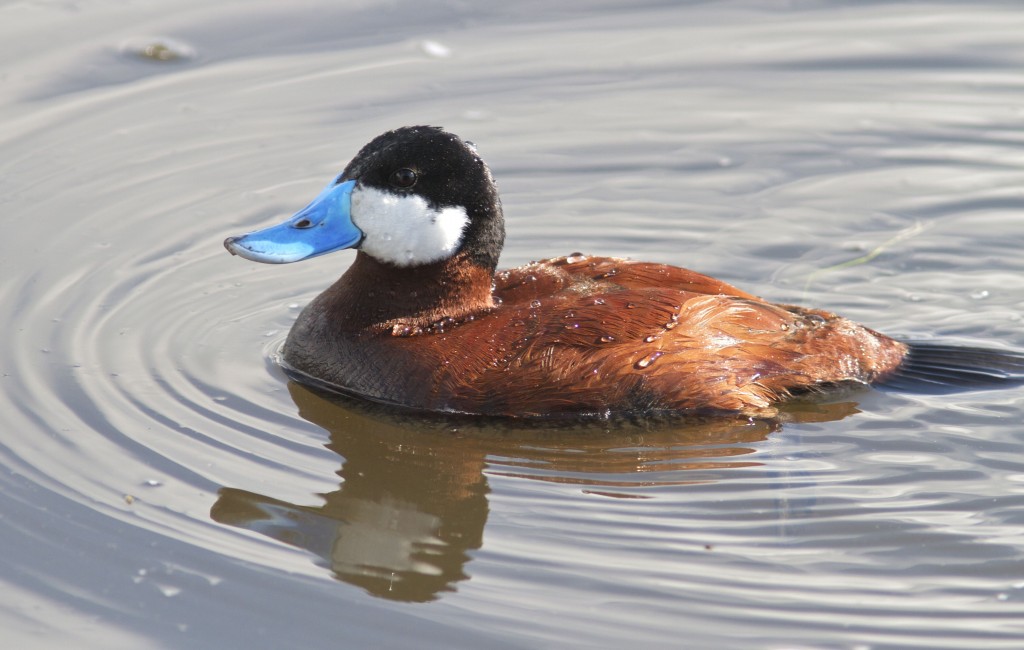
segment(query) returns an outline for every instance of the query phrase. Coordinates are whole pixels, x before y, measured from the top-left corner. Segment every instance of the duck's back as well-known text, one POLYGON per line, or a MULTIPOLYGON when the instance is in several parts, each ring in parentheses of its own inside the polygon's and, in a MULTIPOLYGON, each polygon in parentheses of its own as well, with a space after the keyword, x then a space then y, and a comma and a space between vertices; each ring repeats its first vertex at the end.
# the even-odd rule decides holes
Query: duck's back
POLYGON ((595 412, 645 412, 661 410, 759 412, 793 393, 846 382, 869 382, 897 368, 905 352, 905 345, 831 313, 767 303, 722 281, 678 267, 610 258, 589 258, 573 255, 498 274, 495 293, 509 308, 505 318, 514 333, 515 350, 499 364, 515 382, 481 382, 482 392, 499 392, 508 405, 531 404, 542 412, 577 411, 582 403, 595 412))

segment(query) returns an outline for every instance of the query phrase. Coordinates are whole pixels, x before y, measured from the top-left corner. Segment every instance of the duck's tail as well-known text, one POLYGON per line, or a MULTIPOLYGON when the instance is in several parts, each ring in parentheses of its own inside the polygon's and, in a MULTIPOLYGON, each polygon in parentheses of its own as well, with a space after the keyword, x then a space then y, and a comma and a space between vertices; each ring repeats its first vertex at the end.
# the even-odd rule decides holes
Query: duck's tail
POLYGON ((890 375, 881 381, 879 385, 904 390, 938 393, 1024 384, 1024 353, 995 349, 916 341, 908 342, 909 350, 899 367, 890 375))

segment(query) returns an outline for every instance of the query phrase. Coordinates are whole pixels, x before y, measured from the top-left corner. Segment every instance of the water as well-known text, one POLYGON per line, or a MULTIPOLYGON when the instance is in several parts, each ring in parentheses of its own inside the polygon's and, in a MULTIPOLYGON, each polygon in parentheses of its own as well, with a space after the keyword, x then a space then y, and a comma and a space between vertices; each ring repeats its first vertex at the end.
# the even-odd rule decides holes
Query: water
POLYGON ((301 307, 349 264, 350 252, 282 268, 245 263, 220 248, 223 237, 270 223, 304 205, 362 144, 388 127, 437 123, 477 143, 503 189, 509 233, 503 265, 577 251, 672 262, 718 276, 766 297, 833 309, 884 331, 1022 349, 1024 205, 1024 13, 1015 2, 995 2, 447 3, 118 3, 7 2, 0 7, 0 197, 6 230, 0 248, 3 350, 0 356, 0 630, 10 647, 374 647, 1017 648, 1024 644, 1024 398, 1019 389, 929 396, 870 391, 788 409, 784 424, 664 421, 551 428, 408 419, 324 400, 287 381, 269 359, 301 307))

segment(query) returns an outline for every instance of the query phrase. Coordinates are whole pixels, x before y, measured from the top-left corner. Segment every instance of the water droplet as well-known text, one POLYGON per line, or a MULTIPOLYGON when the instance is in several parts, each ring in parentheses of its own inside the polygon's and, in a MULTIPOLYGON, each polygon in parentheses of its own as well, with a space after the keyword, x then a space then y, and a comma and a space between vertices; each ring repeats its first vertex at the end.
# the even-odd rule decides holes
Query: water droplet
POLYGON ((163 485, 162 482, 156 479, 147 479, 143 484, 148 487, 158 487, 163 485))
POLYGON ((530 303, 530 307, 535 309, 541 307, 541 301, 537 299, 535 299, 530 303))
POLYGON ((635 367, 639 369, 644 369, 648 367, 656 361, 664 353, 661 351, 657 351, 650 354, 636 362, 635 367))
POLYGON ((610 343, 615 341, 616 340, 614 336, 610 335, 603 335, 597 340, 601 343, 610 343))
POLYGON ((626 309, 633 309, 637 306, 633 303, 631 302, 627 302, 625 306, 626 309))
POLYGON ((670 330, 677 326, 678 324, 677 320, 672 320, 664 325, 664 326, 666 330, 670 330))
POLYGON ((970 293, 970 297, 975 300, 981 300, 990 297, 990 292, 986 290, 977 290, 970 293))
POLYGON ((579 327, 579 323, 575 322, 565 325, 565 329, 571 329, 569 330, 578 329, 579 327))
POLYGON ((594 305, 605 305, 606 301, 602 298, 595 298, 593 302, 594 305))
POLYGON ((573 264, 581 262, 587 260, 586 256, 579 252, 574 252, 567 256, 565 261, 569 264, 573 264))
POLYGON ((655 335, 651 335, 646 337, 645 337, 644 341, 648 343, 654 342, 658 337, 655 335))
POLYGON ((607 271, 603 273, 600 273, 594 276, 595 279, 604 279, 612 277, 618 274, 618 269, 612 268, 607 271))
POLYGON ((783 331, 788 331, 789 329, 789 325, 785 323, 783 323, 780 325, 780 329, 783 331))
POLYGON ((805 322, 813 327, 818 327, 826 322, 825 318, 819 315, 815 314, 810 314, 805 317, 805 322))

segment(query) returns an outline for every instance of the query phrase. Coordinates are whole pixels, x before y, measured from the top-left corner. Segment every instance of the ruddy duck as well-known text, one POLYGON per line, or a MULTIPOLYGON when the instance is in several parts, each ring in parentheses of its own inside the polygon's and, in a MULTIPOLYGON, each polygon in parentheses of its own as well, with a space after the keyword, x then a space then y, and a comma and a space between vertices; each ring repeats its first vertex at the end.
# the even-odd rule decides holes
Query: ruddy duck
POLYGON ((1017 379, 1024 368, 1024 356, 996 351, 900 342, 827 311, 770 303, 718 280, 674 266, 576 254, 495 272, 505 235, 502 207, 491 173, 472 145, 437 127, 419 126, 396 129, 374 138, 308 206, 282 224, 224 241, 229 252, 258 262, 289 263, 346 248, 357 248, 356 260, 343 276, 302 310, 282 350, 282 366, 296 380, 369 400, 426 411, 519 417, 654 412, 772 414, 774 405, 795 395, 845 385, 900 380, 939 385, 985 383, 1017 379))

